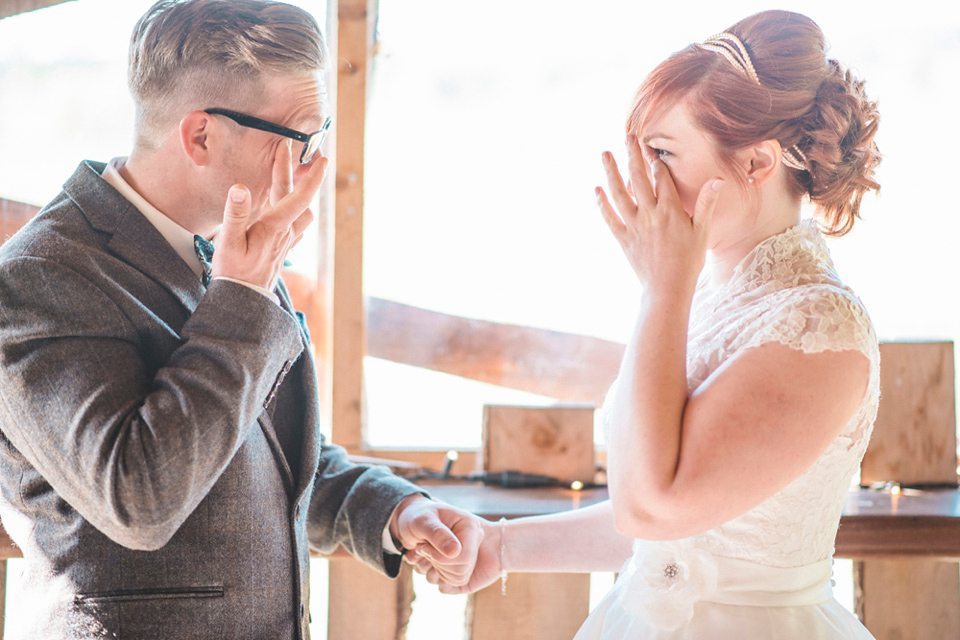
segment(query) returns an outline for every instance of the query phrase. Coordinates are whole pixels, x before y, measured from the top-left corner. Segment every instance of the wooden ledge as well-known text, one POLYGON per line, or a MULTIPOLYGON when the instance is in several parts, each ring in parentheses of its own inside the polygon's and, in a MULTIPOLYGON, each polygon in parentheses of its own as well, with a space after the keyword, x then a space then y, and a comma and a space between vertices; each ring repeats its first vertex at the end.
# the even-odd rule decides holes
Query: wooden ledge
MULTIPOLYGON (((870 558, 918 557, 960 562, 960 490, 917 491, 905 489, 900 494, 866 489, 849 492, 836 541, 836 557, 857 559, 870 558)), ((607 499, 607 489, 588 489, 580 491, 559 488, 535 489, 507 489, 471 483, 429 484, 423 486, 436 498, 491 520, 552 513, 591 505, 607 499)), ((5 532, 0 528, 0 559, 21 557, 22 553, 5 532)), ((337 551, 332 557, 346 556, 346 551, 337 551)))

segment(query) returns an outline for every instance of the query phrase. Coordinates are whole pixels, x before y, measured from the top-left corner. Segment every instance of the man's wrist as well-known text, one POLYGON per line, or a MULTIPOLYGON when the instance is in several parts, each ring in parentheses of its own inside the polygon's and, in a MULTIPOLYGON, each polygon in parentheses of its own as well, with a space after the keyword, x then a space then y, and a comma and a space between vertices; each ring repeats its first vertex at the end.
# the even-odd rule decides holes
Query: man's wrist
POLYGON ((399 520, 401 513, 413 503, 420 499, 425 500, 429 500, 428 496, 418 493, 414 493, 403 498, 394 509, 383 532, 384 550, 390 552, 402 555, 405 550, 402 543, 399 527, 399 520))

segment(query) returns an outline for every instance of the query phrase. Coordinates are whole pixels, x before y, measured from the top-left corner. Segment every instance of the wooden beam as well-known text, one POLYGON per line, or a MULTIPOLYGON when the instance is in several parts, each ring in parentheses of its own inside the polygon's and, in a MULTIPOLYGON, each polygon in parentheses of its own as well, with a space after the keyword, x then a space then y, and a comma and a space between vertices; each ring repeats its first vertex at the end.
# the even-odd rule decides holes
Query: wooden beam
MULTIPOLYGON (((861 466, 861 483, 866 484, 889 481, 903 483, 957 483, 953 344, 948 342, 931 343, 888 343, 881 345, 881 400, 872 440, 861 466)), ((960 580, 957 563, 926 559, 878 559, 855 563, 855 591, 857 611, 863 624, 878 638, 960 638, 960 580)))
POLYGON ((600 405, 610 385, 615 378, 624 352, 624 345, 596 338, 516 325, 490 322, 454 316, 377 298, 369 298, 368 303, 368 337, 369 355, 387 360, 442 372, 509 388, 540 394, 567 402, 600 405))
POLYGON ((0 19, 35 10, 64 3, 72 0, 3 0, 0 4, 0 19))
POLYGON ((372 55, 372 43, 378 7, 376 0, 340 0, 330 4, 329 29, 337 33, 333 58, 338 64, 334 91, 336 108, 335 155, 335 211, 328 224, 327 251, 329 281, 327 311, 330 329, 325 348, 327 366, 325 380, 328 390, 333 440, 341 445, 354 448, 363 445, 363 359, 366 351, 363 285, 363 230, 364 148, 367 87, 372 55))

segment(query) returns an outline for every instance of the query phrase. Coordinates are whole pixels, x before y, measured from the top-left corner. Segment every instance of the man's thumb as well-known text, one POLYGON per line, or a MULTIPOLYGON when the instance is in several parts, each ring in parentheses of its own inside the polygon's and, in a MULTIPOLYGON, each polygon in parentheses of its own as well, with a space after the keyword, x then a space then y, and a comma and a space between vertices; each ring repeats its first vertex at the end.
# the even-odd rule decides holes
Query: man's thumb
POLYGON ((244 185, 236 184, 230 188, 226 202, 221 230, 220 234, 222 238, 229 238, 241 234, 245 235, 247 229, 250 212, 250 203, 249 192, 244 185))

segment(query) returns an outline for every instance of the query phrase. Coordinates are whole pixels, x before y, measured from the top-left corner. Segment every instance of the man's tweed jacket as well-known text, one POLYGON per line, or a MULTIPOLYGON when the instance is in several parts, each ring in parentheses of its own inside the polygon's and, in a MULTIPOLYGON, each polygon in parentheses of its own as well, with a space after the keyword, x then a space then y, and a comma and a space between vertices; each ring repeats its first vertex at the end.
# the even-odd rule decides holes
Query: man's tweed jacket
POLYGON ((400 558, 383 554, 381 534, 397 502, 419 489, 380 468, 351 465, 340 448, 325 445, 319 432, 315 367, 282 283, 278 290, 281 307, 244 285, 217 279, 205 290, 196 275, 148 221, 101 177, 105 165, 84 161, 56 199, 0 249, 0 519, 26 558, 24 607, 29 607, 27 628, 6 635, 16 639, 115 638, 126 640, 294 639, 308 637, 308 546, 331 552, 339 543, 388 575, 397 573, 400 558), (289 465, 283 449, 300 457, 289 465))

